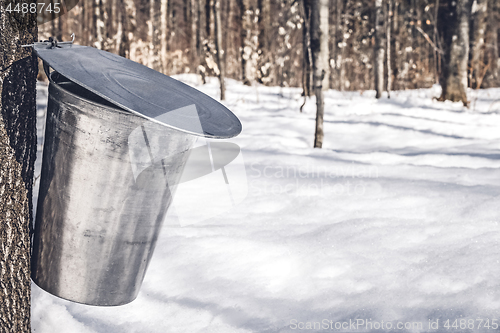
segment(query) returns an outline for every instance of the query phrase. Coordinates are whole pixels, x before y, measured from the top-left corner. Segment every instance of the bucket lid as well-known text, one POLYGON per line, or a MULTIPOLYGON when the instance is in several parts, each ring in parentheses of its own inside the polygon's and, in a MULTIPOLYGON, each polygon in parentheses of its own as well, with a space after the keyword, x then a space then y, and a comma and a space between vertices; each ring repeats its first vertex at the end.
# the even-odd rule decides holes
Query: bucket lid
POLYGON ((138 63, 114 54, 94 48, 72 44, 62 45, 55 47, 35 44, 34 49, 38 56, 52 68, 72 81, 120 107, 142 117, 191 134, 213 138, 229 138, 238 135, 242 129, 241 123, 233 113, 220 103, 198 90, 172 78, 138 63))

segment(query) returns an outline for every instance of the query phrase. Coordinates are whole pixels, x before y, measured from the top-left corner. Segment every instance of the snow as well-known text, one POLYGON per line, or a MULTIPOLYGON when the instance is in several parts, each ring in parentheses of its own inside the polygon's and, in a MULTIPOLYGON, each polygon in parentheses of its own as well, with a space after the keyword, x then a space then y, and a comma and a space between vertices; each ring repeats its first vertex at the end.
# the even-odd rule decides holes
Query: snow
MULTIPOLYGON (((228 79, 226 104, 242 121, 243 133, 232 141, 241 146, 249 192, 242 202, 223 214, 188 225, 180 223, 173 209, 167 218, 138 298, 130 304, 117 307, 94 307, 69 302, 50 295, 33 284, 32 307, 32 326, 35 333, 70 332, 218 332, 271 332, 320 331, 391 331, 373 325, 381 322, 422 323, 405 330, 414 332, 445 331, 446 320, 473 320, 473 331, 488 332, 477 319, 489 320, 490 327, 500 308, 500 231, 498 212, 500 205, 500 89, 470 91, 471 105, 469 110, 459 104, 438 102, 431 98, 439 95, 439 88, 394 92, 378 101, 372 93, 326 91, 325 96, 325 136, 323 149, 313 149, 315 100, 308 100, 301 114, 299 108, 303 101, 299 89, 257 86, 249 87, 228 79), (332 325, 362 319, 364 325, 339 330, 332 325), (429 328, 429 321, 439 320, 438 330, 429 328), (331 325, 326 329, 314 328, 314 323, 325 324, 331 325)), ((219 95, 215 78, 202 86, 194 75, 179 75, 179 79, 214 97, 219 95)), ((39 85, 39 105, 42 110, 46 102, 46 87, 39 85)))

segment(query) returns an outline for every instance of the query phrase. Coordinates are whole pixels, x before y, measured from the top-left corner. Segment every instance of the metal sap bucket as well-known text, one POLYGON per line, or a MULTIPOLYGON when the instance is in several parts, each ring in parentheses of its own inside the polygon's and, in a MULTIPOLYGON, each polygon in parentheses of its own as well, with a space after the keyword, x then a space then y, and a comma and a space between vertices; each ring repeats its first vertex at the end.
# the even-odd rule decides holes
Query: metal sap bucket
MULTIPOLYGON (((181 83, 128 60, 99 50, 73 45, 55 49, 35 48, 40 57, 56 70, 50 74, 49 96, 45 139, 32 256, 32 279, 40 287, 53 295, 76 302, 93 305, 119 305, 129 303, 137 297, 163 221, 172 199, 172 187, 179 182, 191 148, 199 136, 213 136, 220 139, 226 131, 229 138, 241 132, 241 124, 232 113, 208 97, 181 83), (140 86, 148 79, 166 83, 165 93, 159 93, 157 102, 140 97, 146 87, 140 86), (109 67, 116 83, 111 82, 109 86, 94 83, 107 78, 99 66, 109 67), (72 63, 82 64, 97 63, 96 68, 88 66, 83 71, 72 63), (156 105, 165 105, 165 111, 157 112, 156 105), (97 90, 102 86, 103 94, 97 90), (144 108, 138 112, 138 105, 144 108)), ((150 89, 162 89, 161 84, 153 84, 150 89)))
POLYGON ((40 188, 36 218, 33 260, 33 280, 43 289, 62 298, 86 304, 101 305, 118 305, 130 302, 137 296, 156 242, 159 230, 172 197, 169 184, 176 184, 182 173, 182 168, 189 154, 189 149, 197 137, 153 123, 148 124, 146 129, 142 118, 113 106, 104 100, 53 72, 50 86, 40 188), (135 147, 130 147, 136 130, 148 140, 162 142, 166 158, 155 161, 136 176, 130 160, 134 150, 140 151, 148 148, 138 139, 135 147))

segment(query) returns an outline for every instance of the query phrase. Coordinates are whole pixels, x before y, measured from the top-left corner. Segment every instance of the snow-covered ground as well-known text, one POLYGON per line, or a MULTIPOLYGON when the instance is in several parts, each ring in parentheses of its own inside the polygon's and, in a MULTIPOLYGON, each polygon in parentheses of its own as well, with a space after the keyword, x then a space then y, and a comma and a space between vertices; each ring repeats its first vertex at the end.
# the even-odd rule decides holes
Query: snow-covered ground
MULTIPOLYGON (((472 104, 469 110, 458 104, 436 102, 431 97, 439 95, 438 88, 392 93, 391 99, 375 100, 373 92, 326 92, 324 145, 322 150, 312 148, 315 122, 315 101, 311 99, 300 114, 300 89, 249 87, 228 79, 227 105, 242 120, 243 132, 234 140, 242 149, 248 179, 248 194, 244 201, 226 213, 192 225, 181 226, 173 213, 166 221, 138 298, 130 304, 117 307, 94 307, 69 302, 50 295, 33 284, 32 309, 33 333, 69 332, 74 333, 255 332, 379 332, 496 331, 500 320, 500 88, 470 93, 472 104), (444 328, 447 319, 451 329, 444 328)), ((212 80, 205 86, 199 85, 195 76, 185 75, 176 77, 215 97, 218 93, 217 80, 212 80)), ((47 89, 39 85, 39 105, 43 109, 47 89)))

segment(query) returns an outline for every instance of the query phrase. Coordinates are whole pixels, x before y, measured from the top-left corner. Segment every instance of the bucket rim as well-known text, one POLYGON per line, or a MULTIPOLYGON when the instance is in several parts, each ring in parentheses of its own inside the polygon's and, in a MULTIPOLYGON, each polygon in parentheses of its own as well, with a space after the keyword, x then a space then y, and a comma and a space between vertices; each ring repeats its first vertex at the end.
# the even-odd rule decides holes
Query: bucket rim
MULTIPOLYGON (((98 94, 88 89, 84 86, 77 83, 58 72, 55 70, 49 74, 49 86, 53 86, 78 99, 102 108, 103 107, 114 111, 118 111, 133 115, 137 117, 160 125, 166 128, 172 129, 179 132, 191 135, 198 137, 202 137, 208 139, 215 139, 220 140, 229 139, 233 137, 208 136, 200 133, 190 131, 183 129, 177 127, 146 116, 140 113, 131 110, 125 109, 105 99, 98 94), (94 101, 66 89, 59 83, 53 80, 52 75, 59 75, 65 78, 70 82, 91 93, 109 103, 110 104, 102 104, 96 101, 94 101)), ((49 96, 50 99, 50 93, 49 96)))
MULTIPOLYGON (((104 99, 100 96, 85 88, 61 74, 56 71, 52 71, 49 76, 49 90, 51 86, 58 88, 57 89, 62 90, 67 94, 68 94, 75 98, 96 106, 125 112, 129 114, 133 114, 132 112, 110 102, 104 99), (52 75, 58 75, 65 78, 69 82, 76 85, 85 90, 95 95, 101 99, 110 104, 103 104, 97 101, 95 101, 75 93, 67 89, 59 82, 53 80, 52 75)), ((51 96, 49 92, 49 98, 51 96)))

